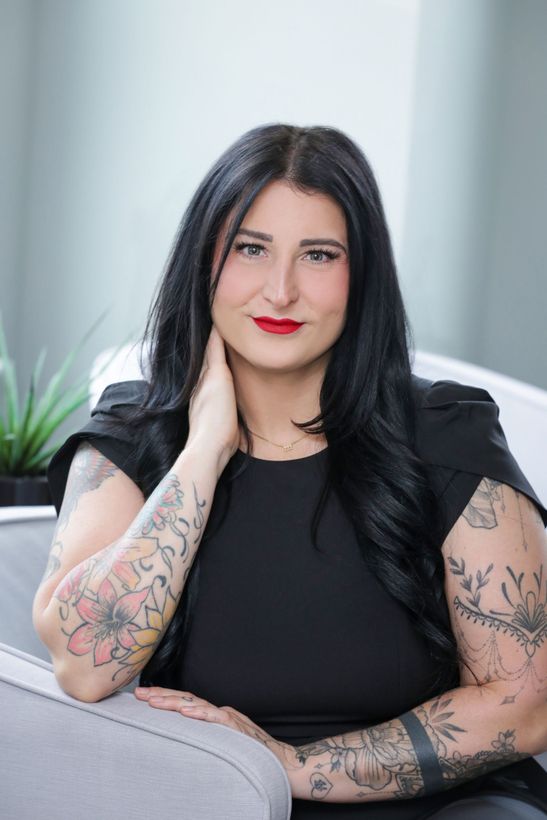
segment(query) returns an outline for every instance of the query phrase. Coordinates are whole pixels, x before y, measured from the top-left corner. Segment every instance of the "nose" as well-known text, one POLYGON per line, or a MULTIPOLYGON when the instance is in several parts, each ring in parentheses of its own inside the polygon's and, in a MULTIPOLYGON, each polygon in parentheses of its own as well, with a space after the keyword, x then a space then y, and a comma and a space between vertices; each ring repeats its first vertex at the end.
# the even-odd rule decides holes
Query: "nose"
POLYGON ((269 269, 263 289, 263 295, 265 299, 275 306, 280 308, 294 301, 298 298, 298 286, 293 267, 290 262, 281 262, 269 269))

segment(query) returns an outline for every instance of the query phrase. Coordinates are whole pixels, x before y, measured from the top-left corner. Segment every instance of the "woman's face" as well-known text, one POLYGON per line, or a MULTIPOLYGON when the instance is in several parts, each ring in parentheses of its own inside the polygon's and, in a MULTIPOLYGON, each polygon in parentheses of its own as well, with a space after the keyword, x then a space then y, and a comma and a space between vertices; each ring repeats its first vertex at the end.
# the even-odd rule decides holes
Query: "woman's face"
MULTIPOLYGON (((259 194, 245 216, 222 270, 212 308, 212 318, 231 355, 240 356, 258 369, 280 372, 294 371, 325 356, 341 334, 344 326, 349 286, 349 264, 346 225, 343 211, 335 201, 321 193, 303 193, 295 191, 284 181, 270 182, 259 194), (295 332, 283 334, 272 333, 258 326, 251 317, 265 317, 280 319, 288 318, 303 323, 295 332)), ((219 263, 225 234, 222 230, 215 247, 213 272, 219 263)))

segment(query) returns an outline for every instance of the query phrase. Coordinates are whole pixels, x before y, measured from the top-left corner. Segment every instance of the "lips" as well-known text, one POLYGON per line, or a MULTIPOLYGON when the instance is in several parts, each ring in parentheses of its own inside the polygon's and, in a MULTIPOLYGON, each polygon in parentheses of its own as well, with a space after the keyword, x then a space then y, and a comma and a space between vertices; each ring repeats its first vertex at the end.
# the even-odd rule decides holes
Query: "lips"
POLYGON ((302 326, 303 323, 298 323, 289 319, 282 319, 280 320, 269 317, 262 316, 260 317, 252 317, 257 326, 266 331, 280 334, 293 332, 302 326))

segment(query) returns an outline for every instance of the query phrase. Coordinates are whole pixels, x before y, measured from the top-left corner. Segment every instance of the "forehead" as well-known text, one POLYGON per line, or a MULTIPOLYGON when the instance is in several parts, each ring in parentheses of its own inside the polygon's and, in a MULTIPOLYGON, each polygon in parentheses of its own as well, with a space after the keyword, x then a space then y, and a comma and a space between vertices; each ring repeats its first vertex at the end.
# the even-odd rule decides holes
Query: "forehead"
MULTIPOLYGON (((332 236, 342 242, 346 241, 346 222, 343 210, 333 198, 322 192, 298 190, 283 180, 276 180, 265 186, 258 194, 242 220, 241 227, 249 228, 271 235, 274 242, 285 238, 297 240, 316 235, 332 236)), ((223 227, 220 238, 224 238, 228 223, 233 214, 232 210, 223 227)))

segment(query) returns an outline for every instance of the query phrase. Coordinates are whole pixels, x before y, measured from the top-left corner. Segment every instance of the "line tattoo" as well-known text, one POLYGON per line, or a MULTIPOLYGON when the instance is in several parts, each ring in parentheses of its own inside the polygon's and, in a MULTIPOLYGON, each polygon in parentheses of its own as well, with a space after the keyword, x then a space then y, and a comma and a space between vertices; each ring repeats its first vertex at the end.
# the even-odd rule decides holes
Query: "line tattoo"
POLYGON ((42 584, 55 574, 61 567, 61 558, 63 551, 63 543, 59 540, 55 540, 51 547, 45 571, 40 581, 40 585, 42 584))
POLYGON ((494 504, 498 502, 501 506, 502 511, 505 511, 505 502, 503 496, 503 489, 502 482, 492 479, 484 477, 479 484, 472 497, 462 514, 471 527, 491 529, 498 525, 494 504))
MULTIPOLYGON (((495 508, 496 504, 503 513, 507 510, 504 496, 506 486, 503 482, 487 477, 483 477, 462 515, 470 526, 477 528, 491 529, 499 526, 495 508)), ((528 548, 528 544, 521 507, 522 503, 528 504, 537 521, 543 526, 543 522, 535 503, 524 494, 511 487, 516 499, 519 513, 522 543, 526 552, 528 548)))
POLYGON ((543 563, 537 572, 533 571, 533 582, 524 588, 523 580, 525 573, 521 572, 517 577, 510 566, 505 566, 515 589, 509 590, 508 585, 504 580, 501 585, 501 591, 509 606, 508 612, 490 609, 487 613, 481 608, 479 590, 490 580, 486 577, 493 567, 491 563, 484 574, 478 569, 474 580, 472 574, 467 575, 463 558, 460 562, 449 556, 448 560, 452 574, 464 577, 460 584, 468 594, 463 602, 458 595, 454 600, 454 606, 461 615, 494 629, 513 635, 519 644, 523 646, 528 656, 532 658, 537 649, 547 637, 547 584, 543 584, 543 563))
POLYGON ((482 684, 498 680, 515 683, 515 687, 512 693, 505 695, 499 705, 513 704, 522 691, 528 688, 538 693, 547 691, 547 674, 542 679, 538 674, 533 659, 526 654, 523 663, 511 669, 504 662, 498 645, 497 634, 498 630, 490 630, 484 641, 478 645, 472 644, 461 627, 456 622, 455 632, 461 652, 465 660, 475 669, 481 669, 482 684))

